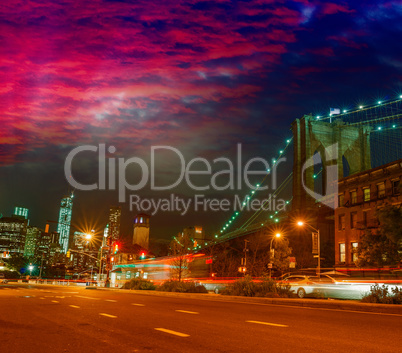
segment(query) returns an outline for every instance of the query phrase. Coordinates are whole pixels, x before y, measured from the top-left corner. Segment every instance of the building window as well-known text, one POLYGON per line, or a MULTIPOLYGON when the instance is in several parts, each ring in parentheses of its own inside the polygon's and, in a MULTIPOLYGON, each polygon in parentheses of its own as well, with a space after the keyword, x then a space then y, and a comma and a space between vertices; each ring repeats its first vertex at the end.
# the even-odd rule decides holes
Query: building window
POLYGON ((394 195, 398 195, 400 192, 399 188, 400 184, 400 180, 393 180, 392 183, 392 194, 394 195))
POLYGON ((344 205, 344 194, 339 194, 338 197, 338 207, 343 207, 344 205))
POLYGON ((368 211, 363 211, 363 218, 362 222, 365 229, 367 226, 367 215, 368 211))
POLYGON ((365 203, 367 201, 370 201, 370 188, 368 187, 363 189, 364 199, 365 203))
POLYGON ((354 190, 350 192, 351 202, 351 204, 356 204, 357 202, 357 192, 358 191, 354 190))
POLYGON ((358 243, 356 242, 352 242, 351 245, 351 259, 354 264, 357 261, 358 257, 358 252, 357 254, 358 247, 358 243))
POLYGON ((345 228, 345 215, 340 215, 339 218, 339 230, 344 230, 345 228))
POLYGON ((384 198, 385 196, 385 183, 383 182, 378 184, 377 185, 377 192, 378 198, 384 198))
POLYGON ((339 246, 339 261, 344 263, 345 261, 345 243, 340 243, 339 246))
POLYGON ((356 228, 357 222, 357 212, 353 212, 349 215, 351 215, 351 227, 352 229, 356 228))

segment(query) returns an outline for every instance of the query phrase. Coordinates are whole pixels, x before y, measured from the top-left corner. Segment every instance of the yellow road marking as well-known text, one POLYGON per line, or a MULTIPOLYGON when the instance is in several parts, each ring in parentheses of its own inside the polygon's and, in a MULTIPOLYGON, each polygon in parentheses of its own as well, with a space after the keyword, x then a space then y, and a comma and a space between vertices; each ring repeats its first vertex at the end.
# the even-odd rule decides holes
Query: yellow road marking
POLYGON ((59 301, 53 300, 51 301, 54 303, 59 303, 59 301))
POLYGON ((117 316, 112 315, 104 313, 100 313, 98 314, 106 317, 114 318, 117 318, 117 316))
POLYGON ((112 302, 117 302, 117 300, 106 299, 105 301, 112 302))
POLYGON ((80 306, 73 305, 69 305, 70 307, 75 308, 80 308, 80 306))
POLYGON ((190 335, 182 333, 175 331, 162 328, 155 328, 155 330, 161 331, 167 333, 181 337, 189 337, 190 335))
POLYGON ((142 304, 133 303, 130 305, 139 306, 144 306, 146 305, 142 304))
POLYGON ((272 326, 283 327, 288 327, 288 325, 279 324, 271 323, 264 322, 258 321, 246 320, 246 322, 259 324, 272 326))
POLYGON ((194 314, 200 314, 197 312, 188 311, 182 310, 176 310, 174 311, 183 313, 194 314))

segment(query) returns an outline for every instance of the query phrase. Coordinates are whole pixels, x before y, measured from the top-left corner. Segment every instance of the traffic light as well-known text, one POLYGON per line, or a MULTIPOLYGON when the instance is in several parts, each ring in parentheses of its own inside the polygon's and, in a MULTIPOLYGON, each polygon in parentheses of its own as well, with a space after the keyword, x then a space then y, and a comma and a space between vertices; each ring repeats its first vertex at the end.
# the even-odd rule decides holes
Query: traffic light
POLYGON ((68 250, 66 254, 66 257, 69 258, 70 258, 70 250, 68 250))
POLYGON ((113 253, 116 254, 119 250, 119 244, 115 242, 113 245, 113 253))
POLYGON ((145 252, 141 252, 140 257, 140 259, 145 259, 146 257, 146 253, 145 252))

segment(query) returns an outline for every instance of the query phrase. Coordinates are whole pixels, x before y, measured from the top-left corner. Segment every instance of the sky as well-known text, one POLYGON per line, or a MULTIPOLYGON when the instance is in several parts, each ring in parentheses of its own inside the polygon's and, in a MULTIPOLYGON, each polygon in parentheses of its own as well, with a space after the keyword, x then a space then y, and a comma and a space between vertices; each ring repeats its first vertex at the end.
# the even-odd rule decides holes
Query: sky
MULTIPOLYGON (((69 178, 88 184, 97 182, 99 160, 96 153, 88 151, 77 154, 72 165, 72 174, 65 175, 64 166, 67 156, 75 148, 83 145, 114 147, 113 153, 107 152, 106 158, 141 158, 149 165, 152 146, 169 146, 179 151, 187 161, 199 156, 210 162, 219 157, 236 158, 237 145, 241 144, 244 158, 259 157, 269 160, 276 157, 291 136, 291 122, 305 114, 326 114, 331 106, 349 110, 359 105, 400 96, 402 90, 401 1, 261 1, 99 1, 21 1, 0 4, 0 120, 0 214, 11 216, 14 206, 29 207, 31 224, 44 228, 46 220, 57 220, 61 198, 72 189, 69 178)), ((122 233, 130 238, 135 210, 130 211, 128 201, 120 202, 117 190, 75 190, 73 223, 81 227, 94 227, 99 233, 106 223, 109 205, 120 205, 123 211, 122 233)), ((151 217, 151 239, 167 239, 187 226, 200 225, 213 235, 233 212, 206 212, 193 209, 183 216, 176 212, 159 212, 151 217)), ((159 184, 168 185, 178 178, 178 155, 165 150, 158 156, 155 177, 159 184)), ((173 194, 188 198, 199 194, 182 182, 174 190, 152 191, 149 183, 139 190, 126 192, 144 198, 163 199, 173 194)), ((203 194, 221 198, 246 195, 250 189, 244 185, 234 190, 208 190, 203 194)), ((126 169, 127 178, 132 185, 141 179, 138 167, 133 164, 126 169)), ((286 165, 291 168, 291 146, 289 155, 286 165)))

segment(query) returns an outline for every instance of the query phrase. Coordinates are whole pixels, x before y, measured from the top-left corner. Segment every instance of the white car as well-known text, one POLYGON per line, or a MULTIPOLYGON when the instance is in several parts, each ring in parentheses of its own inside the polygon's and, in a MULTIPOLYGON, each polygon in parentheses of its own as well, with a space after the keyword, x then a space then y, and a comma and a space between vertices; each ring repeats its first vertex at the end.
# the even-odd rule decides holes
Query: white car
POLYGON ((323 289, 323 285, 335 283, 333 282, 335 281, 328 276, 321 276, 320 278, 315 276, 297 275, 292 275, 285 278, 281 283, 290 285, 292 290, 296 293, 299 298, 303 298, 307 295, 315 295, 324 294, 323 289))
POLYGON ((0 273, 0 283, 6 283, 4 284, 8 283, 8 281, 5 277, 3 273, 0 273))

